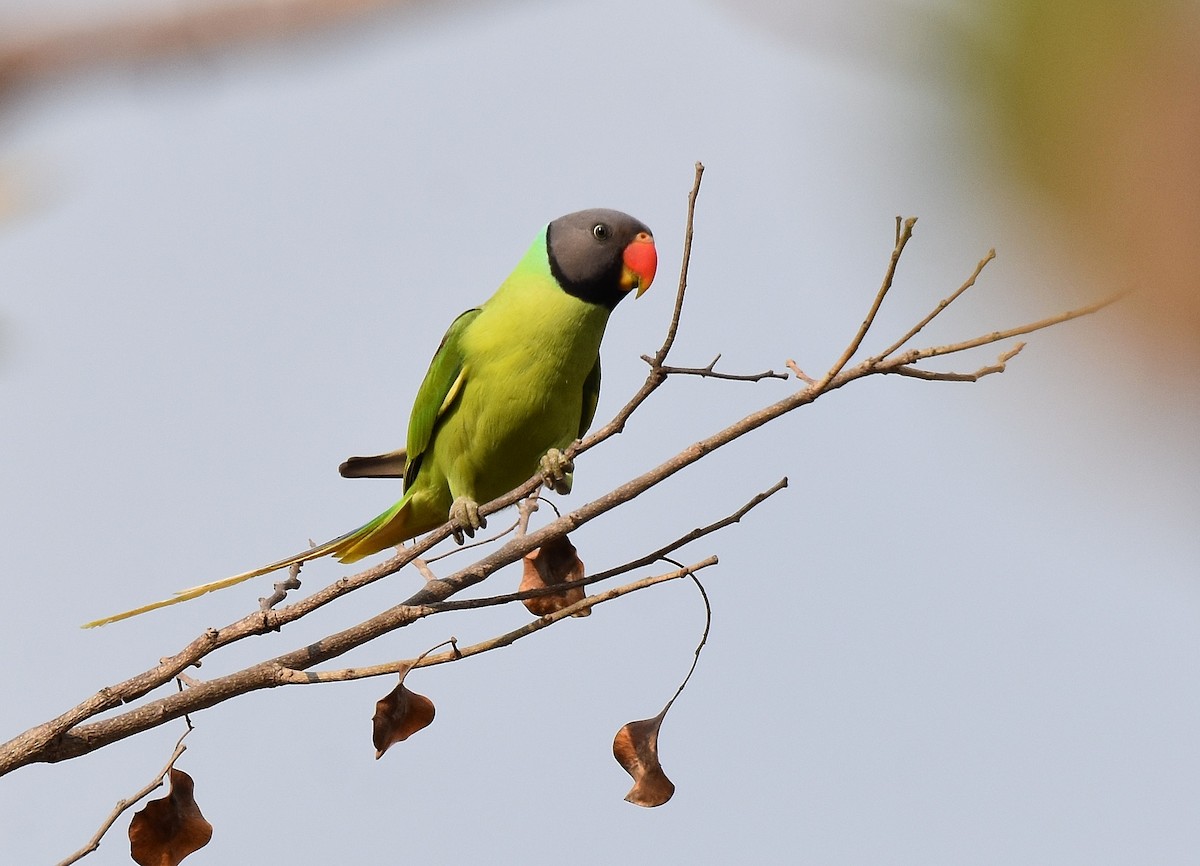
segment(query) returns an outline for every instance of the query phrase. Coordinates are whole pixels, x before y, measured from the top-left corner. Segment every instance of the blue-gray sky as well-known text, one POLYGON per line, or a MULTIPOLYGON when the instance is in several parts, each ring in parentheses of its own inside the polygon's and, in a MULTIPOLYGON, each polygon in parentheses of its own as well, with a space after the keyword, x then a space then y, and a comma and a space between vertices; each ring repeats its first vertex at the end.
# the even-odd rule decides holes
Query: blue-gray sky
MULTIPOLYGON (((718 3, 482 4, 449 15, 391 16, 331 40, 107 73, 37 91, 6 114, 0 156, 30 203, 0 226, 0 394, 0 520, 7 557, 1 733, 6 739, 254 608, 270 578, 96 632, 78 623, 276 558, 360 524, 399 496, 395 484, 339 479, 340 459, 400 445, 412 396, 445 325, 489 295, 546 220, 584 206, 620 207, 653 226, 661 255, 652 292, 616 311, 604 348, 603 420, 635 389, 668 321, 693 161, 705 161, 689 302, 674 361, 751 373, 794 358, 811 373, 830 363, 849 339, 879 284, 898 212, 921 217, 874 344, 882 347, 962 280, 991 245, 1001 256, 931 338, 944 341, 1039 317, 1098 293, 1089 276, 1060 258, 1014 192, 975 159, 962 105, 934 80, 790 37, 718 3)), ((369 717, 391 681, 273 690, 200 713, 184 759, 215 838, 189 862, 365 862, 386 856, 428 862, 1191 863, 1200 841, 1194 814, 1200 780, 1197 393, 1161 394, 1119 347, 1119 312, 1035 335, 1008 372, 969 386, 882 378, 853 385, 721 452, 574 537, 589 567, 611 566, 731 511, 785 474, 792 486, 739 525, 689 548, 691 560, 716 552, 722 564, 703 576, 715 606, 711 639, 691 684, 664 724, 660 749, 676 798, 649 812, 622 802, 630 780, 611 758, 610 739, 623 722, 655 715, 685 673, 704 620, 698 596, 682 582, 620 600, 498 653, 413 675, 409 684, 438 703, 435 724, 374 762, 369 717)), ((162 767, 181 722, 64 765, 26 767, 0 782, 0 860, 50 863, 82 845, 112 806, 162 767)), ((582 459, 570 503, 583 502, 797 385, 735 383, 671 381, 619 439, 582 459)), ((211 677, 344 626, 410 594, 419 578, 401 573, 286 631, 214 657, 197 674, 211 677)), ((517 609, 430 619, 352 655, 353 664, 411 656, 453 634, 470 643, 526 621, 517 609)), ((124 863, 123 819, 92 862, 124 863)), ((341 571, 324 563, 304 570, 313 588, 341 571)), ((490 593, 516 585, 513 568, 488 581, 490 593)))

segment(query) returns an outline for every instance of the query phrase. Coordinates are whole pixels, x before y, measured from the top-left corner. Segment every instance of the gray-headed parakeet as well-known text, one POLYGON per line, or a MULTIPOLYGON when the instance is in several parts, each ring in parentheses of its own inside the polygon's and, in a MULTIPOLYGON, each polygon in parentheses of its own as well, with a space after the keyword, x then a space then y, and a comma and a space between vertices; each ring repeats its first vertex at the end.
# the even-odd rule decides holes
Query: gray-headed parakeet
POLYGON ((413 404, 404 451, 372 458, 352 458, 341 467, 346 476, 404 475, 404 494, 396 504, 360 528, 321 545, 254 570, 177 593, 174 597, 89 623, 87 627, 101 625, 202 595, 294 564, 330 555, 347 564, 435 529, 449 519, 469 535, 482 525, 477 507, 520 485, 540 470, 547 482, 563 490, 569 486, 569 467, 560 452, 587 431, 596 409, 600 384, 599 348, 610 313, 629 292, 644 293, 654 278, 657 260, 652 234, 643 223, 619 211, 593 208, 559 217, 542 230, 514 270, 485 303, 458 316, 443 337, 413 404))

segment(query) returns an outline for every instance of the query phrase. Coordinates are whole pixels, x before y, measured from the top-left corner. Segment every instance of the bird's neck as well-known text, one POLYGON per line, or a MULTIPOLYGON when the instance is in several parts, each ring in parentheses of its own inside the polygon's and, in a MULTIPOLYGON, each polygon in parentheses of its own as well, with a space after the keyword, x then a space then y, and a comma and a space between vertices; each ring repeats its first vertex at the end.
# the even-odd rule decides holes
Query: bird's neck
POLYGON ((507 328, 519 328, 525 335, 535 335, 546 351, 564 356, 577 354, 586 359, 589 369, 597 353, 611 310, 599 304, 589 302, 563 291, 551 273, 543 235, 536 240, 512 272, 484 307, 493 314, 502 313, 507 328))

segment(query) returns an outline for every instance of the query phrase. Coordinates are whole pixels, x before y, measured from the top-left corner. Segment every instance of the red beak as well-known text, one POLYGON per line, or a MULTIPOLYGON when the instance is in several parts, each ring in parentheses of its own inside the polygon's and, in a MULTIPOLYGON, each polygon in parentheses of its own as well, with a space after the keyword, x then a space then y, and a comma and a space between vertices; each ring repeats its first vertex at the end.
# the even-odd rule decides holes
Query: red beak
POLYGON ((641 231, 625 249, 623 255, 624 268, 620 285, 626 290, 637 288, 636 296, 640 297, 650 286, 653 281, 657 267, 657 255, 653 240, 649 233, 641 231))

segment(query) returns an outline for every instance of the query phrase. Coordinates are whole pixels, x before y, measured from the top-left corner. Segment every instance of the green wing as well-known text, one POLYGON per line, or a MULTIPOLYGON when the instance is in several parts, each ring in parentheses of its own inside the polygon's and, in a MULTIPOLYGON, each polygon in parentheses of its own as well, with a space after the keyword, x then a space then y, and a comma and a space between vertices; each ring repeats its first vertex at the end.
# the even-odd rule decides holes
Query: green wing
POLYGON ((442 340, 418 391, 410 417, 407 439, 407 464, 404 477, 406 490, 413 484, 425 453, 430 444, 437 421, 452 404, 460 392, 466 373, 462 341, 463 334, 481 311, 478 307, 463 313, 453 321, 442 340))
POLYGON ((597 354, 596 360, 583 385, 583 398, 581 419, 577 438, 583 438, 594 418, 598 403, 601 380, 601 366, 599 354, 597 354))
MULTIPOLYGON (((437 421, 452 404, 460 391, 467 372, 462 349, 462 335, 480 310, 472 309, 459 316, 446 332, 417 395, 408 431, 408 464, 405 473, 406 496, 388 510, 360 528, 318 546, 261 568, 185 590, 170 598, 88 623, 83 627, 90 628, 191 599, 285 567, 332 554, 347 563, 412 537, 411 523, 406 522, 407 494, 416 476, 423 454, 430 444, 437 421)), ((344 475, 349 468, 353 476, 353 460, 367 463, 366 476, 378 469, 377 463, 386 463, 394 469, 403 461, 403 451, 372 458, 351 458, 342 468, 344 475)), ((587 381, 598 380, 598 367, 587 381)), ((434 524, 444 521, 445 515, 439 515, 434 524)))

